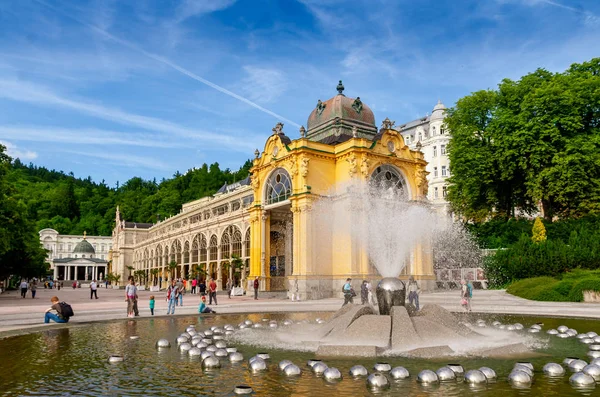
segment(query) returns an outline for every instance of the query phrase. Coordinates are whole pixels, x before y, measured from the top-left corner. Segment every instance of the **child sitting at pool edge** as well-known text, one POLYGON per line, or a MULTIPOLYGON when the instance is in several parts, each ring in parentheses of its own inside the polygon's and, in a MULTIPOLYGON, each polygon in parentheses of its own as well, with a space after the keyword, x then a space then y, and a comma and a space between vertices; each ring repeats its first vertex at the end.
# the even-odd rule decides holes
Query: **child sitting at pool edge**
POLYGON ((204 296, 202 296, 200 304, 198 309, 198 313, 211 313, 216 314, 216 312, 207 306, 206 305, 206 297, 204 296))

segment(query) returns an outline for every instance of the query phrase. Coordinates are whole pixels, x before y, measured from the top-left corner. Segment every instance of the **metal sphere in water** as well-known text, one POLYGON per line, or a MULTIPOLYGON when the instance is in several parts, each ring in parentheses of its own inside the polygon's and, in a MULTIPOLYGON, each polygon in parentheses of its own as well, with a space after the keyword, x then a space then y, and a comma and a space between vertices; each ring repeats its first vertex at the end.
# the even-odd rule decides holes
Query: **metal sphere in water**
POLYGON ((364 366, 360 365, 355 365, 350 368, 349 373, 352 377, 366 376, 368 375, 368 371, 367 370, 364 366))
POLYGON ((562 325, 558 327, 557 326, 557 330, 561 333, 565 333, 569 328, 567 326, 563 325, 562 325))
POLYGON ((238 385, 240 386, 236 386, 233 391, 235 395, 242 395, 251 394, 253 393, 253 389, 249 386, 245 385, 238 385))
POLYGON ((600 344, 592 344, 588 346, 589 350, 594 351, 600 351, 600 344))
POLYGON ((565 339, 563 338, 569 338, 570 336, 569 334, 565 333, 560 333, 556 335, 557 337, 565 339))
POLYGON ((202 341, 202 337, 196 336, 192 338, 190 343, 195 346, 196 345, 202 341))
POLYGON ((227 357, 229 353, 225 350, 227 349, 217 349, 215 352, 215 356, 218 357, 227 357))
POLYGON ((225 349, 227 346, 225 342, 221 340, 216 340, 214 344, 217 348, 221 349, 225 349))
POLYGON ((388 363, 376 363, 373 368, 375 371, 382 372, 387 372, 391 371, 391 365, 388 363))
POLYGON ((225 332, 225 336, 230 336, 234 334, 234 331, 228 330, 226 331, 225 332))
POLYGON ((492 369, 488 367, 480 367, 479 370, 480 371, 485 375, 486 379, 490 382, 496 381, 497 380, 497 376, 496 372, 492 369))
POLYGON ((278 327, 278 324, 276 323, 270 323, 269 326, 270 328, 274 329, 278 327))
POLYGON ((263 353, 257 353, 256 356, 264 360, 268 360, 270 359, 270 355, 267 353, 261 352, 263 353))
POLYGON ((517 362, 516 366, 517 365, 519 365, 524 366, 532 370, 533 372, 534 368, 534 367, 532 363, 530 362, 517 362))
POLYGON ((582 360, 578 359, 580 360, 575 360, 571 361, 568 365, 570 371, 573 372, 580 372, 584 367, 588 365, 584 360, 582 360))
POLYGON ((226 349, 227 353, 232 353, 237 352, 237 348, 233 347, 227 347, 226 349))
POLYGON ((591 364, 600 365, 600 358, 596 358, 594 359, 589 363, 591 364))
POLYGON ((197 357, 201 356, 202 352, 202 350, 197 347, 194 347, 188 350, 188 355, 191 357, 197 357))
POLYGON ((568 366, 571 362, 575 360, 579 360, 579 358, 577 357, 567 357, 563 360, 563 364, 568 366))
POLYGON ((594 386, 595 387, 596 382, 594 378, 591 376, 582 372, 578 372, 574 374, 569 378, 569 381, 572 385, 580 387, 590 387, 594 386))
POLYGON ((573 337, 577 335, 577 331, 573 329, 569 329, 566 331, 566 335, 567 334, 571 337, 573 337))
POLYGON ((581 342, 585 344, 592 344, 594 343, 594 339, 587 337, 589 338, 586 338, 580 339, 581 342))
POLYGON ((593 377, 596 382, 600 381, 600 366, 593 364, 589 364, 583 368, 581 372, 582 372, 593 377))
POLYGON ((225 339, 225 335, 215 334, 212 336, 213 340, 214 341, 223 340, 225 339))
POLYGON ((445 366, 440 368, 436 371, 436 375, 437 375, 440 382, 451 381, 455 381, 456 379, 456 374, 449 367, 445 366))
POLYGON ((438 383, 439 381, 437 374, 433 371, 429 370, 423 370, 418 373, 417 378, 417 382, 425 384, 438 383))
POLYGON ((577 335, 576 336, 577 339, 581 339, 588 338, 588 337, 586 333, 582 333, 577 335))
POLYGON ((229 330, 234 331, 235 329, 235 327, 231 324, 227 324, 223 327, 225 330, 229 330))
POLYGON ((465 377, 465 382, 472 385, 477 385, 487 383, 487 379, 485 375, 482 371, 478 370, 470 370, 465 373, 464 379, 465 377))
POLYGON ((542 329, 541 325, 537 324, 534 324, 530 326, 530 329, 536 329, 540 330, 542 329))
POLYGON ((249 363, 249 367, 251 371, 256 372, 263 371, 267 369, 267 366, 266 361, 258 357, 255 357, 252 361, 252 358, 249 363))
POLYGON ((517 364, 513 367, 513 371, 516 370, 522 371, 525 372, 533 378, 534 374, 532 369, 526 366, 525 366, 517 364))
POLYGON ((516 385, 523 386, 527 386, 531 385, 532 381, 532 377, 527 373, 523 371, 516 369, 518 370, 514 370, 509 374, 508 379, 509 383, 516 385))
POLYGON ((447 367, 451 369, 457 376, 458 377, 463 377, 464 375, 464 368, 459 364, 447 364, 447 367))
POLYGON ((587 356, 593 359, 598 358, 600 357, 600 351, 594 351, 590 350, 589 352, 588 350, 587 356))
POLYGON ((592 339, 594 339, 594 343, 600 343, 600 336, 597 336, 592 339))
POLYGON ((156 344, 157 347, 162 348, 167 348, 171 346, 171 345, 168 339, 159 339, 156 344))
POLYGON ((283 373, 287 376, 296 376, 301 375, 301 371, 302 372, 300 368, 294 364, 289 364, 283 369, 283 373))
POLYGON ((213 356, 210 356, 205 358, 202 362, 203 369, 204 368, 218 368, 221 366, 220 361, 217 357, 213 356))
POLYGON ((565 373, 565 369, 560 364, 551 362, 544 365, 543 370, 544 374, 553 377, 563 376, 565 373))
POLYGON ((205 349, 206 351, 215 352, 219 349, 214 345, 208 345, 205 349))
POLYGON ((201 349, 206 349, 209 345, 206 343, 201 341, 197 343, 196 344, 195 346, 201 349))
POLYGON ((520 323, 515 323, 514 326, 516 330, 523 330, 524 328, 524 326, 520 323))
POLYGON ((318 375, 323 374, 328 367, 325 363, 321 362, 318 362, 312 366, 312 372, 318 375))
POLYGON ((502 324, 498 321, 495 321, 491 324, 495 327, 496 327, 502 324))
POLYGON ((278 365, 280 370, 283 371, 283 370, 287 365, 292 364, 293 364, 293 362, 289 360, 281 360, 278 365))
POLYGON ((251 327, 256 328, 263 328, 263 325, 260 323, 256 323, 251 327))
POLYGON ((513 325, 510 325, 506 326, 506 329, 509 331, 515 331, 516 329, 517 328, 513 325))
POLYGON ((405 306, 405 284, 399 279, 395 277, 384 277, 378 284, 376 288, 376 295, 379 308, 379 313, 382 315, 390 315, 392 306, 405 306))
POLYGON ((109 355, 108 362, 111 363, 117 363, 122 362, 124 361, 124 357, 119 355, 111 355, 110 357, 109 355))
POLYGON ((551 329, 547 331, 547 334, 553 335, 557 335, 559 332, 555 329, 551 329))
POLYGON ((540 331, 539 329, 535 328, 529 328, 528 331, 530 333, 539 333, 540 331))
POLYGON ((205 330, 204 333, 205 336, 210 337, 215 333, 211 330, 205 330))
POLYGON ((194 330, 189 330, 191 331, 186 331, 187 334, 191 337, 193 337, 197 335, 197 332, 194 330))
POLYGON ((192 345, 191 344, 186 342, 187 343, 182 343, 179 345, 179 349, 180 351, 185 352, 189 351, 192 347, 192 345))
POLYGON ((385 375, 381 373, 377 372, 368 376, 366 381, 367 385, 369 388, 380 389, 387 388, 390 386, 389 381, 385 375))
POLYGON ((341 373, 337 368, 333 367, 329 367, 323 372, 323 376, 326 380, 331 381, 337 381, 342 379, 342 375, 341 373))
POLYGON ((588 332, 587 334, 589 338, 596 338, 594 337, 598 336, 598 334, 592 331, 593 332, 588 332))
POLYGON ((205 338, 201 340, 203 342, 207 344, 207 345, 211 345, 213 343, 213 339, 209 338, 205 338))
POLYGON ((177 344, 187 343, 189 341, 189 337, 179 336, 176 340, 177 344))
POLYGON ((207 358, 208 357, 214 356, 214 353, 209 351, 203 351, 201 354, 201 359, 203 360, 207 358))
POLYGON ((390 377, 395 380, 409 379, 410 375, 409 371, 405 368, 401 366, 397 366, 399 367, 394 367, 390 372, 390 377))
POLYGON ((241 353, 237 352, 234 352, 229 354, 229 361, 233 363, 234 362, 240 362, 244 360, 243 356, 241 353))
POLYGON ((248 328, 250 327, 246 324, 244 323, 240 323, 242 324, 239 324, 239 329, 243 329, 248 328))

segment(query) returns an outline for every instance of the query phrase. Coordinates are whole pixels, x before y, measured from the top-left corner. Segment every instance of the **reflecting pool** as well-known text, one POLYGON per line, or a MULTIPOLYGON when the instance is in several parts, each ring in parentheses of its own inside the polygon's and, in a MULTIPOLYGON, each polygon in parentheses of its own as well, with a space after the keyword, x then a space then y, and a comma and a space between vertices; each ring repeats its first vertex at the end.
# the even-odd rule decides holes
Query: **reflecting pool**
POLYGON ((226 358, 221 360, 221 369, 203 370, 200 360, 179 352, 175 339, 192 323, 198 331, 228 324, 237 325, 247 319, 268 324, 265 320, 276 320, 281 325, 286 318, 298 322, 305 320, 314 322, 316 318, 326 319, 331 313, 288 313, 283 314, 229 315, 170 317, 119 321, 54 329, 0 340, 0 394, 14 396, 59 396, 69 395, 102 396, 110 395, 151 396, 190 395, 231 396, 235 385, 250 385, 257 396, 323 396, 392 395, 457 396, 461 395, 500 396, 522 395, 537 396, 596 395, 600 389, 577 389, 569 384, 570 371, 560 378, 548 378, 540 371, 545 363, 552 362, 562 363, 565 357, 576 356, 590 363, 587 346, 574 337, 562 339, 546 334, 547 330, 563 325, 581 332, 600 331, 600 321, 590 320, 510 316, 488 316, 474 315, 468 320, 473 323, 482 317, 489 323, 496 320, 506 324, 520 322, 526 327, 536 323, 543 323, 538 352, 545 355, 526 359, 534 365, 534 382, 530 387, 516 388, 507 381, 507 376, 518 359, 485 359, 465 356, 440 359, 415 359, 403 357, 355 358, 323 359, 329 366, 338 368, 343 376, 342 381, 330 382, 312 373, 306 362, 314 357, 314 353, 274 349, 257 348, 251 345, 227 342, 228 346, 236 347, 245 359, 238 363, 231 363, 226 358), (435 370, 453 361, 461 363, 465 371, 485 366, 494 369, 498 376, 497 382, 474 388, 463 382, 451 382, 428 386, 417 383, 416 378, 419 371, 426 369, 435 370), (391 381, 390 389, 382 390, 367 389, 365 377, 353 378, 347 373, 353 365, 362 364, 372 373, 374 364, 386 360, 392 367, 402 366, 409 370, 411 378, 401 381, 391 381), (254 373, 248 370, 248 359, 265 350, 270 354, 267 371, 254 373), (277 365, 282 360, 290 360, 302 369, 302 375, 295 377, 286 377, 277 365), (161 338, 167 338, 171 343, 171 349, 156 349, 155 342, 161 338), (120 363, 108 363, 109 355, 124 355, 124 361, 120 363))

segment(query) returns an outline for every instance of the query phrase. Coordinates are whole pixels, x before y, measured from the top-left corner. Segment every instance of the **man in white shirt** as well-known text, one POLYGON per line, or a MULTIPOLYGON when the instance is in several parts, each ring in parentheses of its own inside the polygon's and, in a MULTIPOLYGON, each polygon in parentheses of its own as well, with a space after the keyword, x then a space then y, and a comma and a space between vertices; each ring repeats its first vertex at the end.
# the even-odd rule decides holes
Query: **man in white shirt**
POLYGON ((97 288, 98 286, 96 280, 95 281, 94 279, 90 285, 90 299, 91 299, 95 296, 96 299, 98 299, 97 294, 97 288))
POLYGON ((23 279, 20 285, 21 293, 22 298, 26 298, 27 291, 29 286, 26 280, 24 279, 23 279))

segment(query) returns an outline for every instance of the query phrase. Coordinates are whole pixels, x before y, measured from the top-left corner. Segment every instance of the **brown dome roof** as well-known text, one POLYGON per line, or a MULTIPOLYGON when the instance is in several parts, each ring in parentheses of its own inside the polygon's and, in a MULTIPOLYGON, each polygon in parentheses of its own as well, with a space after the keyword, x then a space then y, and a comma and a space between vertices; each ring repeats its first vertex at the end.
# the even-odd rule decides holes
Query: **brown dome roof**
POLYGON ((323 102, 319 100, 316 107, 309 116, 307 123, 307 131, 309 132, 313 129, 329 121, 337 119, 351 120, 371 126, 375 127, 375 120, 374 115, 370 108, 360 100, 360 97, 354 98, 347 97, 342 93, 344 88, 340 81, 338 85, 338 94, 332 98, 323 102))

